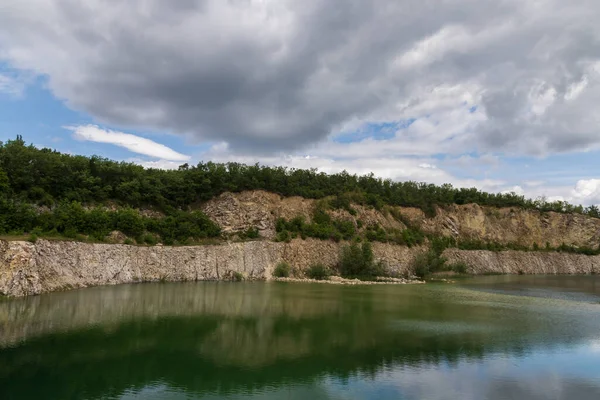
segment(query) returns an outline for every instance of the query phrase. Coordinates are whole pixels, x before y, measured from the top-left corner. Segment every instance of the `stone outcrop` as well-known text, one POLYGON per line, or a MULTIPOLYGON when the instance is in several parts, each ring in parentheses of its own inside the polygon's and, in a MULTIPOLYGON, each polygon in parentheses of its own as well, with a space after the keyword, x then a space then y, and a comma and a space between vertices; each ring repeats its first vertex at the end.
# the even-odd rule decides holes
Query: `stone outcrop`
POLYGON ((600 256, 589 256, 585 255, 553 252, 541 252, 505 251, 497 252, 478 250, 466 250, 448 249, 442 254, 451 263, 465 263, 468 267, 467 272, 474 274, 591 274, 600 273, 600 256))
MULTIPOLYGON (((47 292, 94 286, 136 282, 230 280, 238 273, 248 280, 262 280, 271 278, 273 269, 278 263, 284 261, 290 264, 298 275, 311 265, 318 263, 333 266, 337 264, 341 244, 327 241, 297 239, 288 243, 277 243, 269 241, 256 241, 207 246, 170 247, 166 246, 143 247, 114 244, 93 244, 76 242, 39 240, 35 243, 19 241, 0 241, 0 294, 11 296, 35 295, 47 292)), ((376 243, 374 250, 376 257, 384 261, 393 274, 406 274, 416 252, 408 248, 376 243)))
MULTIPOLYGON (((296 196, 290 197, 283 197, 273 193, 262 191, 248 191, 239 193, 225 193, 203 204, 198 207, 220 226, 225 233, 237 233, 252 227, 258 228, 262 238, 273 238, 275 234, 275 223, 279 217, 289 220, 299 216, 304 217, 306 221, 310 221, 312 217, 314 208, 317 201, 296 196)), ((375 223, 388 228, 404 229, 405 225, 393 218, 390 214, 380 212, 372 208, 357 205, 353 205, 357 215, 352 215, 344 210, 329 210, 333 217, 356 221, 360 220, 365 227, 375 223)))
MULTIPOLYGON (((230 280, 238 273, 248 280, 269 280, 276 265, 283 261, 291 265, 295 275, 302 276, 302 272, 314 263, 322 263, 328 266, 336 266, 342 244, 326 241, 297 239, 287 243, 264 241, 246 242, 207 246, 169 247, 165 246, 143 247, 113 244, 93 244, 76 242, 39 240, 35 243, 16 241, 0 241, 0 294, 8 296, 23 296, 86 287, 127 283, 169 281, 197 281, 230 280)), ((468 266, 468 272, 474 274, 500 273, 505 274, 581 274, 600 273, 600 256, 590 256, 552 252, 488 251, 447 249, 443 255, 451 263, 463 262, 468 266)), ((414 257, 425 249, 376 243, 373 247, 376 259, 384 262, 391 274, 398 275, 409 274, 414 257)))
MULTIPOLYGON (((151 247, 40 240, 35 243, 0 240, 0 295, 22 296, 83 287, 139 282, 174 281, 229 280, 241 274, 246 280, 270 280, 274 266, 283 261, 289 263, 297 277, 309 266, 318 263, 333 267, 337 264, 342 244, 329 241, 295 239, 288 243, 272 242, 278 217, 289 219, 303 215, 310 222, 316 201, 297 197, 283 198, 276 194, 258 191, 240 193, 227 193, 198 206, 220 225, 225 233, 234 234, 252 227, 259 228, 262 240, 247 242, 229 242, 217 245, 179 247, 157 246, 151 247)), ((354 214, 344 210, 329 210, 333 217, 353 220, 358 228, 376 224, 388 229, 405 229, 407 224, 420 227, 424 232, 488 242, 513 243, 531 247, 536 242, 541 248, 547 243, 554 247, 564 243, 569 245, 595 247, 600 243, 600 219, 574 214, 543 213, 530 210, 483 207, 474 204, 439 208, 435 217, 428 219, 420 209, 397 207, 380 211, 353 204, 354 214)), ((444 254, 450 263, 463 262, 473 274, 491 273, 564 274, 600 272, 600 257, 550 252, 497 252, 448 249, 444 254)), ((373 243, 376 260, 382 260, 392 275, 405 275, 409 273, 414 257, 425 249, 378 243, 373 243)))
MULTIPOLYGON (((568 214, 511 208, 497 208, 468 204, 437 207, 436 217, 428 218, 420 209, 408 207, 391 207, 414 225, 420 227, 424 232, 446 236, 506 244, 511 243, 532 247, 535 243, 542 249, 548 242, 553 248, 564 244, 578 246, 597 247, 600 242, 600 219, 578 214, 568 214)), ((240 193, 225 193, 199 207, 221 226, 225 232, 237 232, 252 227, 257 227, 264 238, 272 238, 275 234, 275 222, 278 217, 289 219, 302 215, 309 222, 316 201, 297 197, 282 197, 276 194, 262 191, 249 191, 240 193)), ((357 215, 352 215, 344 210, 329 210, 333 217, 359 221, 364 228, 375 223, 387 229, 404 229, 405 225, 386 211, 380 212, 368 207, 353 205, 357 215)))

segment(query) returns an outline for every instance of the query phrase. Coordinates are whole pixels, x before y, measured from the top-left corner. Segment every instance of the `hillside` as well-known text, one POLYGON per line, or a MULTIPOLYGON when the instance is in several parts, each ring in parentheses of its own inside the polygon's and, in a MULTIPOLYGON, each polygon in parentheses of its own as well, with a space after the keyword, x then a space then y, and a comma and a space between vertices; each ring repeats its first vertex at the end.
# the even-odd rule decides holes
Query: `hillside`
POLYGON ((348 240, 358 236, 371 240, 409 245, 423 245, 427 235, 450 237, 478 249, 488 244, 494 249, 500 249, 504 246, 554 248, 564 245, 597 249, 598 208, 594 206, 585 208, 561 202, 534 201, 515 194, 490 194, 478 190, 411 182, 394 182, 371 176, 355 176, 344 172, 329 175, 312 170, 301 170, 255 165, 200 163, 195 166, 183 165, 175 171, 146 169, 134 164, 112 161, 96 157, 73 156, 46 149, 38 149, 19 138, 0 144, 0 235, 64 238, 81 240, 108 241, 122 237, 115 230, 129 237, 129 243, 197 244, 207 240, 229 240, 232 233, 251 228, 243 235, 237 235, 239 239, 254 239, 257 227, 264 238, 285 240, 297 236, 309 236, 321 239, 348 240), (285 219, 279 223, 280 236, 276 235, 278 217, 285 219))
POLYGON ((185 165, 176 171, 154 170, 92 157, 73 156, 27 146, 20 138, 0 146, 0 294, 16 296, 104 284, 163 280, 270 279, 282 263, 294 277, 310 276, 316 266, 324 274, 373 277, 384 275, 393 277, 426 276, 434 272, 485 273, 595 273, 600 241, 600 221, 597 208, 528 200, 513 194, 490 194, 474 190, 405 182, 399 183, 345 174, 327 175, 313 171, 232 164, 203 164, 193 167, 185 165))
MULTIPOLYGON (((335 209, 329 204, 325 209, 333 220, 351 220, 359 235, 363 235, 376 225, 380 226, 387 232, 402 231, 408 229, 407 225, 428 235, 456 238, 460 242, 483 246, 488 243, 533 249, 536 244, 543 249, 548 242, 550 247, 557 248, 563 245, 595 249, 600 243, 600 219, 574 213, 545 212, 515 207, 499 207, 481 206, 476 204, 437 206, 435 216, 429 217, 421 209, 412 207, 388 206, 379 211, 372 207, 355 204, 349 204, 352 213, 345 209, 335 209)), ((277 239, 276 223, 279 218, 291 220, 301 215, 308 223, 313 220, 315 208, 324 202, 298 197, 285 197, 262 191, 248 191, 240 193, 225 193, 199 206, 200 209, 226 233, 242 232, 253 227, 258 228, 261 237, 269 239, 277 239)))

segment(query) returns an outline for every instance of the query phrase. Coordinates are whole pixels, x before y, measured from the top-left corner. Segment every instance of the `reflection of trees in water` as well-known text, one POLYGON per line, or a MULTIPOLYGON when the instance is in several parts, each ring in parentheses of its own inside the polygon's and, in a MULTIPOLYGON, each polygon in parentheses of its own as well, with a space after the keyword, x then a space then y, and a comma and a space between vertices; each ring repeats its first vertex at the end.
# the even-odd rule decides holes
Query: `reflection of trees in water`
POLYGON ((47 399, 92 398, 118 394, 132 388, 141 388, 153 382, 161 381, 189 392, 206 393, 230 393, 292 383, 310 382, 326 374, 344 379, 360 373, 366 376, 374 376, 383 369, 401 365, 418 366, 448 362, 454 363, 463 358, 482 358, 486 353, 499 351, 517 353, 527 350, 517 344, 507 347, 489 340, 485 336, 441 335, 423 336, 417 333, 378 329, 378 321, 365 318, 360 324, 348 319, 333 321, 321 318, 298 322, 281 317, 274 319, 267 330, 255 320, 204 317, 200 318, 171 318, 123 323, 107 332, 100 327, 72 333, 49 335, 0 352, 0 398, 43 398, 47 399))
MULTIPOLYGON (((6 325, 0 325, 0 345, 16 343, 38 335, 84 328, 88 326, 117 324, 124 320, 170 316, 190 316, 202 314, 253 318, 283 314, 291 318, 305 318, 313 316, 334 313, 341 303, 337 295, 324 297, 320 287, 307 290, 307 286, 297 285, 255 283, 237 284, 218 282, 194 283, 121 285, 112 287, 99 287, 67 292, 0 301, 0 321, 6 321, 6 325)), ((333 293, 342 288, 333 287, 329 289, 333 293)))
POLYGON ((0 307, 7 315, 15 315, 15 309, 26 312, 25 318, 12 320, 27 336, 33 331, 37 337, 0 351, 0 398, 42 398, 46 399, 93 398, 118 394, 156 382, 198 393, 229 393, 313 381, 327 374, 344 379, 355 375, 374 376, 384 369, 401 366, 437 365, 442 362, 456 363, 462 359, 478 359, 497 352, 519 355, 538 345, 564 344, 568 340, 578 340, 560 335, 561 316, 553 316, 554 325, 544 326, 544 338, 537 336, 541 316, 524 308, 516 312, 514 304, 489 306, 489 294, 421 288, 369 287, 355 288, 303 285, 215 285, 143 285, 126 288, 105 288, 76 296, 40 297, 37 303, 3 302, 0 307), (52 319, 43 317, 46 310, 58 324, 52 327, 52 319), (91 310, 86 319, 84 311, 91 310))

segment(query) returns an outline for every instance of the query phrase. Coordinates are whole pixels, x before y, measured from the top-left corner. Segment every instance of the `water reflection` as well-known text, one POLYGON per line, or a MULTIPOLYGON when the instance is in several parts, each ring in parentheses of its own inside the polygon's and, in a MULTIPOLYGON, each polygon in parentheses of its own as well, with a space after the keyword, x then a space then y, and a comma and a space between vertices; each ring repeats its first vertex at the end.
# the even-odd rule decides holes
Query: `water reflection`
MULTIPOLYGON (((386 286, 345 287, 317 285, 243 283, 151 284, 97 288, 0 302, 0 399, 152 399, 215 398, 412 399, 600 398, 600 320, 600 307, 592 302, 579 302, 548 296, 513 296, 522 291, 509 288, 502 278, 487 278, 468 285, 386 286)), ((564 287, 545 286, 544 290, 570 292, 573 288, 571 282, 564 287)))

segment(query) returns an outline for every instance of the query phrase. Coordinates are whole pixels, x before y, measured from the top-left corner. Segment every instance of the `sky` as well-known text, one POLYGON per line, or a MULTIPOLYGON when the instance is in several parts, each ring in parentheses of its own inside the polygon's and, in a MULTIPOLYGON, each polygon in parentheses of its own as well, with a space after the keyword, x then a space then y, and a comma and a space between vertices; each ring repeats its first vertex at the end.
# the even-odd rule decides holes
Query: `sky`
POLYGON ((74 154, 96 155, 158 168, 175 168, 184 163, 233 161, 365 174, 372 172, 379 177, 478 188, 493 192, 512 191, 533 198, 559 199, 586 205, 600 203, 600 23, 600 3, 596 0, 182 0, 169 2, 156 0, 3 0, 0 6, 0 142, 22 135, 28 143, 74 154))

